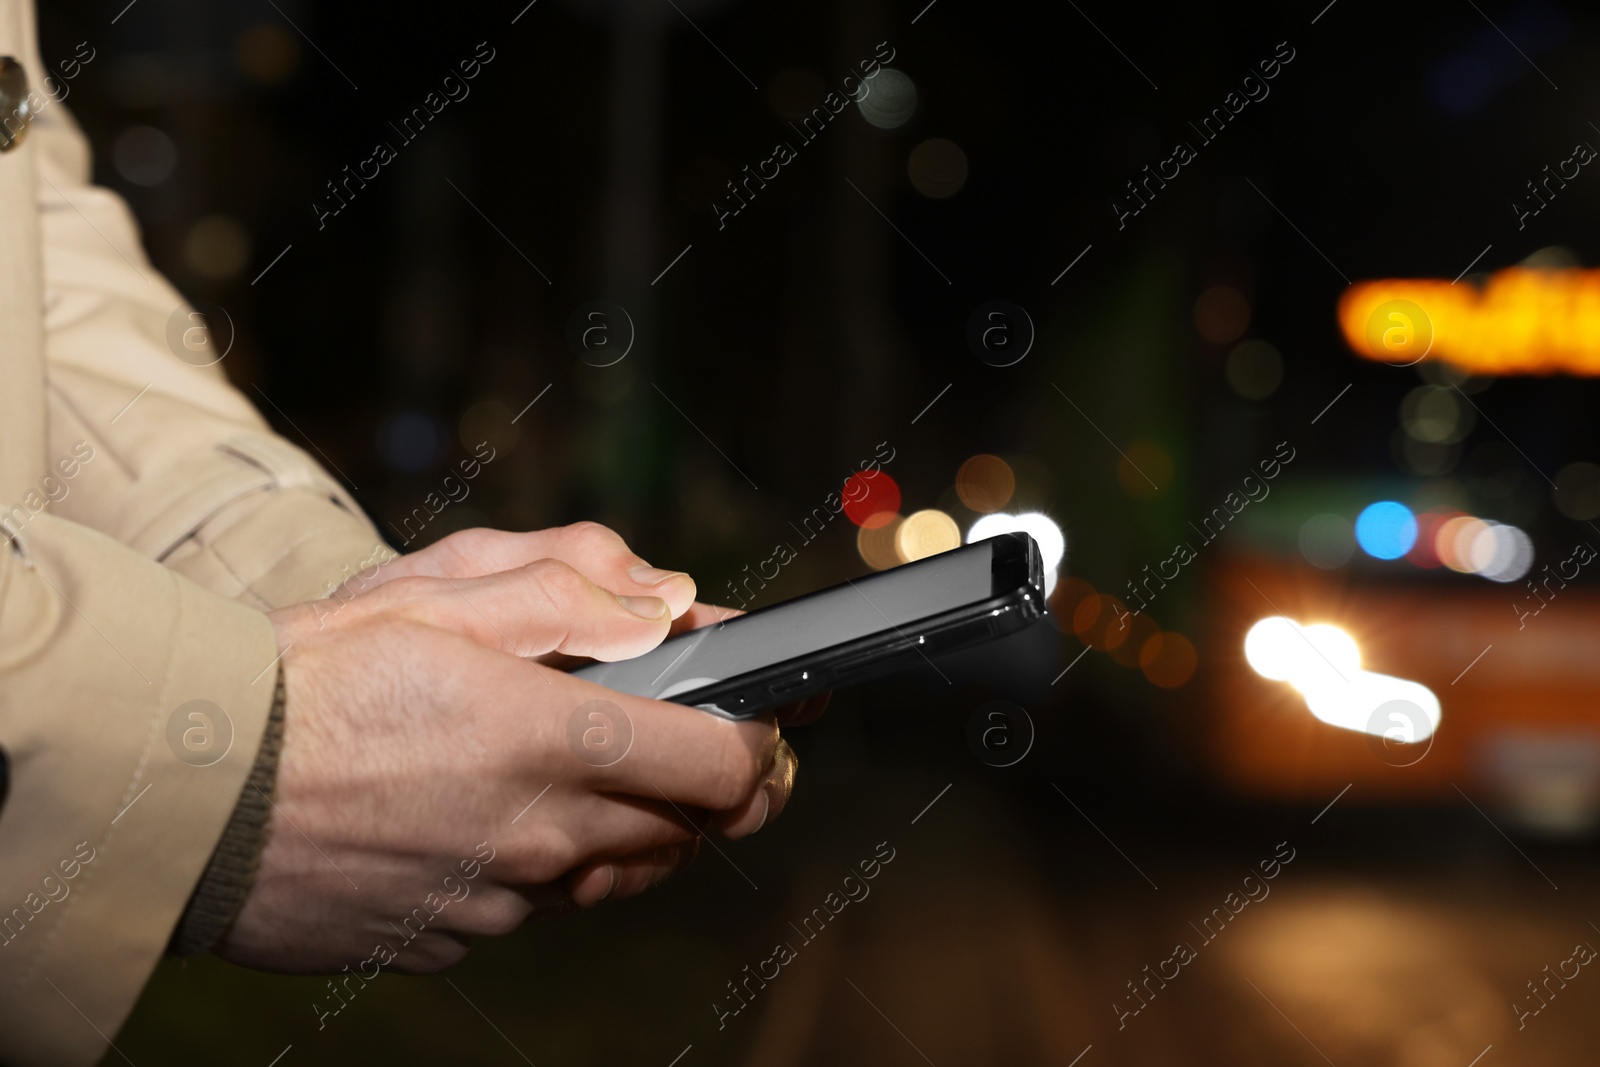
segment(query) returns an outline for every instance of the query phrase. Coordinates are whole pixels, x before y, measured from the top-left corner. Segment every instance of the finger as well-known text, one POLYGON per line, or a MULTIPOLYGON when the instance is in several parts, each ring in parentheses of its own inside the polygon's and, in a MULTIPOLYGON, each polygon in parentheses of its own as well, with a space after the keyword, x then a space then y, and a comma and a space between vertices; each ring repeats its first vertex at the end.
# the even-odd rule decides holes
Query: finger
POLYGON ((797 703, 777 709, 774 713, 780 726, 785 728, 809 724, 820 718, 830 703, 832 695, 830 691, 807 698, 797 703))
POLYGON ((575 869, 613 861, 683 844, 701 835, 710 817, 704 810, 626 796, 596 794, 563 786, 563 792, 542 801, 543 817, 530 816, 497 856, 497 878, 505 884, 525 888, 555 881, 575 869))
POLYGON ((671 623, 667 603, 658 597, 619 596, 605 590, 562 561, 546 558, 506 572, 475 578, 410 578, 391 581, 370 593, 350 600, 337 621, 346 626, 372 614, 399 615, 455 632, 486 646, 528 657, 554 651, 609 661, 638 656, 656 647, 665 636, 671 623))
MULTIPOLYGON (((668 632, 669 638, 688 631, 715 624, 744 613, 736 609, 694 602, 682 615, 674 618, 668 632)), ((568 656, 557 653, 549 653, 536 658, 539 663, 557 670, 570 671, 590 661, 582 657, 568 656)))
POLYGON ((552 918, 568 913, 576 907, 563 878, 542 884, 522 887, 513 890, 529 907, 531 917, 552 918))
POLYGON ((453 913, 447 913, 445 925, 451 929, 467 936, 501 936, 513 932, 536 910, 540 902, 537 894, 526 894, 497 885, 487 884, 480 887, 458 905, 453 913))
POLYGON ((591 907, 604 900, 619 899, 635 895, 664 881, 673 874, 687 868, 699 853, 699 842, 697 838, 683 844, 580 869, 567 878, 567 887, 573 901, 580 907, 591 907))
MULTIPOLYGON (((574 750, 572 764, 575 778, 595 789, 724 812, 744 805, 770 766, 778 739, 776 723, 769 715, 736 722, 692 707, 619 693, 569 675, 558 675, 556 684, 564 687, 573 707, 588 706, 592 727, 580 735, 584 740, 614 746, 603 751, 623 753, 594 766, 585 753, 574 750)), ((513 723, 507 729, 526 730, 526 725, 513 723)))
POLYGON ((558 559, 617 595, 652 596, 666 600, 674 618, 686 612, 694 601, 695 582, 684 572, 655 568, 632 551, 621 536, 599 523, 584 522, 524 534, 480 528, 456 532, 421 550, 388 563, 365 589, 405 576, 471 578, 516 569, 541 559, 558 559))
MULTIPOLYGON (((744 614, 741 610, 727 607, 696 602, 681 616, 675 619, 669 632, 669 638, 687 631, 717 624, 744 614)), ((814 721, 822 715, 830 701, 831 693, 823 693, 777 709, 774 713, 780 725, 785 727, 804 725, 814 721)))
POLYGON ((760 784, 743 805, 719 817, 716 821, 722 833, 730 839, 737 839, 753 834, 780 815, 792 793, 798 766, 797 757, 786 741, 780 738, 771 764, 767 769, 760 784))
POLYGON ((668 636, 676 636, 684 632, 718 624, 744 614, 740 609, 707 604, 696 601, 682 614, 675 617, 668 636))

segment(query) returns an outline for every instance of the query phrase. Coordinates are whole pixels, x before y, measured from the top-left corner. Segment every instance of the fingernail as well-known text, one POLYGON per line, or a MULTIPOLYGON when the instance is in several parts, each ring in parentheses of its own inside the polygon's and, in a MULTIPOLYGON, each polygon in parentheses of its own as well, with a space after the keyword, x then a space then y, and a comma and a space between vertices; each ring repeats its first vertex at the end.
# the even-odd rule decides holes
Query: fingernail
POLYGON ((630 568, 628 574, 637 584, 653 587, 675 578, 688 577, 682 572, 673 571, 657 568, 641 563, 630 568))
POLYGON ((649 883, 652 888, 666 881, 675 872, 682 860, 682 850, 679 846, 657 851, 652 858, 653 862, 658 868, 652 875, 649 883))
POLYGON ((613 864, 608 867, 609 877, 608 889, 596 901, 603 901, 609 898, 616 889, 620 882, 621 876, 620 868, 613 864))
POLYGON ((753 834, 761 830, 764 826, 770 814, 771 804, 771 798, 768 786, 764 784, 761 793, 763 800, 763 812, 760 822, 749 832, 753 834))
POLYGON ((657 597, 641 596, 621 596, 617 599, 632 613, 649 620, 658 620, 666 616, 669 610, 669 606, 665 600, 657 597))

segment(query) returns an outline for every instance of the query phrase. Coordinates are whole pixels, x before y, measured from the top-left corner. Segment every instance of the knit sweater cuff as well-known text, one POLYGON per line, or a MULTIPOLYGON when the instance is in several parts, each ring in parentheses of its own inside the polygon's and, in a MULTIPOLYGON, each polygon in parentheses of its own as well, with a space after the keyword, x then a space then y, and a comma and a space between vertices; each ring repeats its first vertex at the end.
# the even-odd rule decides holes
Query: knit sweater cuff
POLYGON ((231 818, 189 902, 168 947, 169 955, 186 956, 208 951, 221 940, 239 912, 252 885, 266 839, 272 807, 271 802, 283 740, 285 691, 280 667, 272 707, 252 771, 243 788, 231 818))

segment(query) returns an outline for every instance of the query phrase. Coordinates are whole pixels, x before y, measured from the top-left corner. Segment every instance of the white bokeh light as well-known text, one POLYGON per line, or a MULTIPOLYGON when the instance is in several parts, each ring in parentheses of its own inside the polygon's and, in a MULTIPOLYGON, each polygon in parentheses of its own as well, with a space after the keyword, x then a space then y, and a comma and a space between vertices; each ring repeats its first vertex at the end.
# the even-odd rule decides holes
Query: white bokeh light
POLYGON ((1408 744, 1427 739, 1439 724, 1443 711, 1435 693, 1420 683, 1362 669, 1359 645, 1344 629, 1325 622, 1304 626, 1287 617, 1276 616, 1257 621, 1245 636, 1245 656, 1252 669, 1268 680, 1288 682, 1304 696, 1308 708, 1317 719, 1334 726, 1367 733, 1408 744), (1385 717, 1381 709, 1394 702, 1404 702, 1421 710, 1421 721, 1392 712, 1385 717))
POLYGON ((863 118, 873 126, 883 129, 894 129, 905 124, 914 114, 917 103, 917 91, 912 79, 901 71, 891 68, 882 68, 874 79, 867 83, 870 91, 858 101, 858 108, 863 118))
POLYGON ((1045 577, 1045 589, 1047 597, 1053 590, 1058 578, 1057 570, 1064 557, 1066 546, 1065 536, 1059 525, 1041 512, 1028 512, 1018 514, 996 513, 983 516, 972 525, 967 534, 967 542, 971 543, 1005 533, 1022 532, 1029 534, 1039 546, 1045 577))
POLYGON ((1467 546, 1466 557, 1472 568, 1479 575, 1494 582, 1507 583, 1521 578, 1530 570, 1534 557, 1533 545, 1527 534, 1515 526, 1489 522, 1485 527, 1478 529, 1467 546))

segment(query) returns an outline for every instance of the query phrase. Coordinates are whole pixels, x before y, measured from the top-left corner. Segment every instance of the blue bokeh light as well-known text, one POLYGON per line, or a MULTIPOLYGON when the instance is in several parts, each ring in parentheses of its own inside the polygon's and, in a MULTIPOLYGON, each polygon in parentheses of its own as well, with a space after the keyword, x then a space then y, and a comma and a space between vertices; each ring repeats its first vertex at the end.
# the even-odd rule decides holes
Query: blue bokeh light
POLYGON ((376 440, 377 450, 384 463, 393 469, 409 473, 416 473, 433 468, 444 453, 447 433, 438 419, 429 412, 418 410, 402 410, 390 414, 381 421, 377 429, 376 440))
POLYGON ((1362 550, 1372 557, 1387 560, 1397 559, 1406 554, 1415 544, 1418 533, 1418 523, 1412 511, 1404 505, 1394 501, 1380 501, 1370 505, 1361 512, 1355 523, 1355 537, 1362 550))

